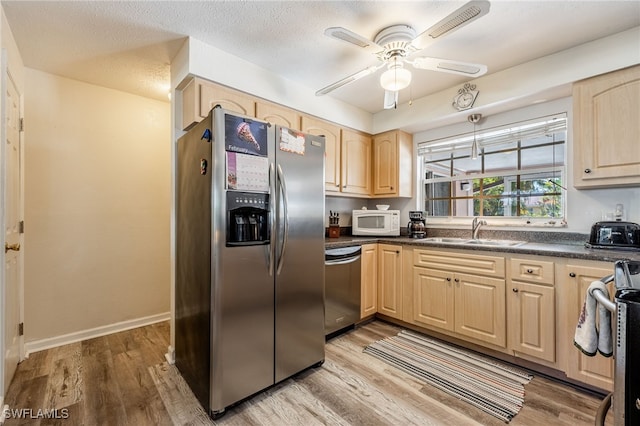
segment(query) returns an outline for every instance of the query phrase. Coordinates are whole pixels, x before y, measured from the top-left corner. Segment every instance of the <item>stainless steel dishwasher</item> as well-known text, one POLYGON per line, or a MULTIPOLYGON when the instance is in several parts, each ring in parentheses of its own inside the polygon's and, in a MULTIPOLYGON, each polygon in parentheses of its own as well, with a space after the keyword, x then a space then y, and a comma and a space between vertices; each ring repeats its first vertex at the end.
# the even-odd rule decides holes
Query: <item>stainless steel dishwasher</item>
POLYGON ((350 247, 325 250, 325 335, 330 335, 355 324, 360 318, 361 276, 361 246, 350 247))

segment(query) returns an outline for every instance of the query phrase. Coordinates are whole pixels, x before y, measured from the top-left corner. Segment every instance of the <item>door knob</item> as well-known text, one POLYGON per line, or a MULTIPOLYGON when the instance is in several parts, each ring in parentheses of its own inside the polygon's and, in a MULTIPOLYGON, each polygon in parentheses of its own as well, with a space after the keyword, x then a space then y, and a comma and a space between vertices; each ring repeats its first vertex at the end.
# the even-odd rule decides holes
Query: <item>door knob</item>
POLYGON ((18 251, 20 250, 20 243, 12 244, 5 243, 5 253, 9 251, 9 250, 18 251))

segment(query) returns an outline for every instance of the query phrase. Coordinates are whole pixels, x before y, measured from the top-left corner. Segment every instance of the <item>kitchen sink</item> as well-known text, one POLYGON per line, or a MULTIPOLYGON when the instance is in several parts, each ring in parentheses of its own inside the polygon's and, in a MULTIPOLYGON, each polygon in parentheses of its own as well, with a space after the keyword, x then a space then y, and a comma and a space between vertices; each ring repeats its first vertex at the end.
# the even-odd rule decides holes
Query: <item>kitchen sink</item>
POLYGON ((468 240, 463 243, 465 245, 478 245, 483 246, 504 247, 513 247, 521 245, 525 243, 525 241, 507 240, 480 239, 471 239, 473 240, 468 240))
POLYGON ((443 237, 445 238, 437 237, 429 237, 424 239, 424 241, 430 242, 443 243, 456 244, 460 244, 464 243, 469 240, 461 238, 456 238, 450 237, 452 238, 443 237))
POLYGON ((515 247, 526 243, 525 241, 509 240, 485 239, 469 239, 449 237, 429 237, 424 239, 424 241, 429 242, 448 244, 457 245, 470 245, 492 247, 515 247))

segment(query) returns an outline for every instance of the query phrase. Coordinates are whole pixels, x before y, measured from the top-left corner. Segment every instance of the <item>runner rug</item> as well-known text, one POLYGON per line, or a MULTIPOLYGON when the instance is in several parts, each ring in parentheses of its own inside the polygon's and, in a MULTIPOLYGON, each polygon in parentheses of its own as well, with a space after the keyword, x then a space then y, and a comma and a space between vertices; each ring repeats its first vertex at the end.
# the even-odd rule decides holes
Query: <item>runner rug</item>
POLYGON ((508 423, 521 409, 524 399, 524 385, 534 377, 527 372, 496 361, 490 358, 466 351, 410 331, 404 330, 397 335, 380 340, 367 346, 363 351, 434 386, 443 391, 459 398, 508 423))

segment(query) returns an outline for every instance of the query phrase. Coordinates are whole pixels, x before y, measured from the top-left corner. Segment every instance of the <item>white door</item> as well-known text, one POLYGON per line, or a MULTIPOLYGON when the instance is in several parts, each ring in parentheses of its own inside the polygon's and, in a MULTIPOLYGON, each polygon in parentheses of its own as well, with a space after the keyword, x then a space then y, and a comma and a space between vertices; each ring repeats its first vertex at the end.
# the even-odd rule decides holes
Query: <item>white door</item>
POLYGON ((0 256, 3 256, 4 272, 0 285, 2 292, 2 309, 3 335, 1 347, 3 356, 2 395, 5 395, 21 357, 21 341, 18 329, 21 317, 21 300, 22 258, 20 229, 22 197, 20 123, 20 96, 7 70, 4 51, 3 53, 2 68, 2 83, 1 87, 5 88, 4 95, 1 121, 2 129, 2 149, 0 149, 0 194, 3 200, 3 207, 1 215, 3 233, 2 237, 5 249, 0 256))

